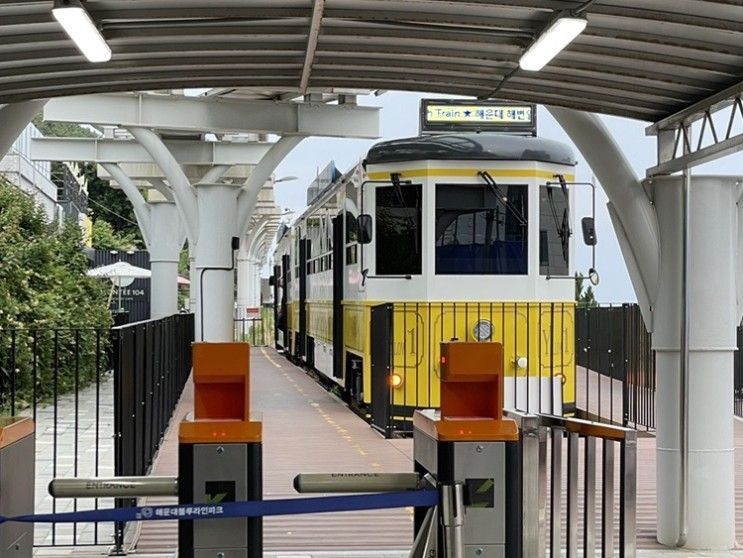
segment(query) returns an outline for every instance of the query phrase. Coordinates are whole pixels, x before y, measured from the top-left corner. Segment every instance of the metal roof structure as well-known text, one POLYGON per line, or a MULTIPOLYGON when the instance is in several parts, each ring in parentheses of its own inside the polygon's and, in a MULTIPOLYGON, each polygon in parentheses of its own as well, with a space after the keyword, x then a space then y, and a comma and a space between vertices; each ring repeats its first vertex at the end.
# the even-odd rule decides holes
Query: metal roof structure
POLYGON ((141 0, 86 0, 85 5, 114 52, 110 63, 88 64, 51 16, 52 1, 4 0, 0 5, 0 103, 83 93, 208 87, 216 95, 234 93, 257 99, 290 99, 310 93, 354 94, 357 90, 402 90, 521 100, 653 121, 661 120, 743 81, 743 3, 738 0, 399 0, 141 0), (532 73, 518 69, 518 58, 558 12, 575 9, 587 17, 587 30, 540 72, 532 73))

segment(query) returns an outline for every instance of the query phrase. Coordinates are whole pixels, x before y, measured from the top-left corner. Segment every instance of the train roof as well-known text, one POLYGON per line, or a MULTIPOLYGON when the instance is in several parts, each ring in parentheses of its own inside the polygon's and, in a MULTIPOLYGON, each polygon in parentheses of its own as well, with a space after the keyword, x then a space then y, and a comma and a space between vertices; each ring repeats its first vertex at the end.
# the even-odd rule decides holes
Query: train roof
POLYGON ((454 134, 431 135, 400 139, 379 143, 372 147, 366 157, 366 164, 378 164, 425 160, 488 160, 533 161, 566 165, 575 165, 577 161, 572 149, 568 145, 555 141, 537 137, 499 134, 495 133, 460 133, 454 134))

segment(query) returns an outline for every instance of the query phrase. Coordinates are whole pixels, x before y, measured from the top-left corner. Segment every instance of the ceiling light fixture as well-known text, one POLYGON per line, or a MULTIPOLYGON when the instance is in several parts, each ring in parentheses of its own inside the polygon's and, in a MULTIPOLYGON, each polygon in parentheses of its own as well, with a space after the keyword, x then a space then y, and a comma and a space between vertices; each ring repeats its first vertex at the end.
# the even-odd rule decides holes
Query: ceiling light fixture
POLYGON ((88 60, 93 63, 108 62, 113 53, 88 13, 79 0, 55 0, 52 10, 53 16, 60 24, 69 37, 88 60))
POLYGON ((568 12, 558 16, 538 38, 530 46, 520 59, 519 65, 523 70, 532 71, 539 71, 579 35, 583 32, 587 24, 587 19, 580 17, 576 17, 568 12))

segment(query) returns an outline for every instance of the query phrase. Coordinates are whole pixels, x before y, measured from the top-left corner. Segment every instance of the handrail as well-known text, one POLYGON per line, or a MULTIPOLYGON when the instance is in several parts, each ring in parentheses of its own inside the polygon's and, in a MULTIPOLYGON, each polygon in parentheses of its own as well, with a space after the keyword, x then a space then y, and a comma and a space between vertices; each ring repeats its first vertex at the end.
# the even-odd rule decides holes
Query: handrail
POLYGON ((550 496, 549 547, 551 556, 565 555, 569 558, 578 557, 578 513, 583 513, 582 556, 594 558, 596 553, 596 469, 601 466, 603 485, 601 496, 601 556, 614 556, 615 444, 620 445, 618 556, 625 558, 634 558, 636 553, 636 490, 637 432, 631 429, 562 416, 530 414, 506 409, 505 414, 520 426, 522 520, 521 543, 523 556, 544 558, 547 551, 547 475, 548 441, 550 448, 550 496), (584 448, 583 457, 583 504, 579 509, 578 494, 580 445, 582 440, 584 448), (563 465, 563 440, 567 436, 567 464, 563 465), (567 497, 567 516, 564 522, 562 517, 563 497, 567 497), (562 535, 563 523, 567 529, 566 548, 563 550, 562 535), (602 439, 601 458, 597 456, 597 439, 602 439), (567 485, 563 495, 563 476, 567 476, 567 485))

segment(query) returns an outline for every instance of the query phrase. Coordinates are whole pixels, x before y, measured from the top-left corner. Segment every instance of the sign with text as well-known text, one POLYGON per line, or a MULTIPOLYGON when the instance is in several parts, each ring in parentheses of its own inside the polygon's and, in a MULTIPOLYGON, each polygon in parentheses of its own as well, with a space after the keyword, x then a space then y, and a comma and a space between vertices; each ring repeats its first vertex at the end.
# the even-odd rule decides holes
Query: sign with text
POLYGON ((528 103, 517 103, 493 101, 425 99, 421 101, 420 122, 421 133, 435 133, 465 131, 473 131, 511 133, 531 135, 536 135, 536 105, 528 103))

